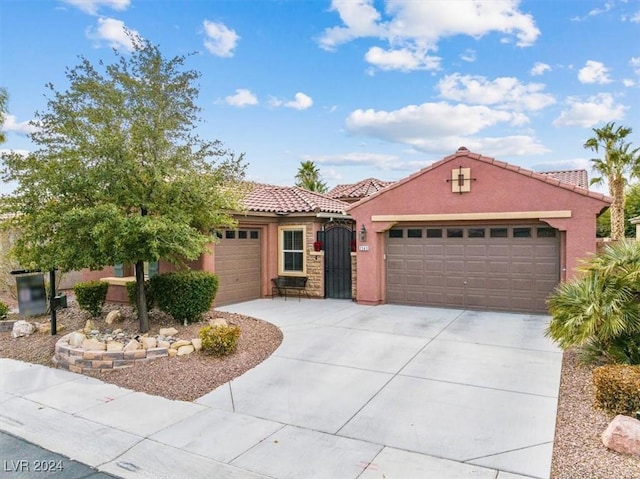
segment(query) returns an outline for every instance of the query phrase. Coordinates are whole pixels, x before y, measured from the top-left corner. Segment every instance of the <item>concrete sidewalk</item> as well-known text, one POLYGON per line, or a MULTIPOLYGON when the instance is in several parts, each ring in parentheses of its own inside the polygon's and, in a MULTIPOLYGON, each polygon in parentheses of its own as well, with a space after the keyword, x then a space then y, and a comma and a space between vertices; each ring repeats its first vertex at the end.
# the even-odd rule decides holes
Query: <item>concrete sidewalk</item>
POLYGON ((284 342, 270 358, 242 376, 191 403, 170 400, 127 390, 73 373, 6 359, 0 360, 0 430, 119 477, 262 478, 453 478, 502 479, 549 478, 562 354, 541 334, 549 317, 540 316, 387 305, 368 307, 342 300, 298 300, 266 299, 220 308, 273 322, 283 330, 284 342))

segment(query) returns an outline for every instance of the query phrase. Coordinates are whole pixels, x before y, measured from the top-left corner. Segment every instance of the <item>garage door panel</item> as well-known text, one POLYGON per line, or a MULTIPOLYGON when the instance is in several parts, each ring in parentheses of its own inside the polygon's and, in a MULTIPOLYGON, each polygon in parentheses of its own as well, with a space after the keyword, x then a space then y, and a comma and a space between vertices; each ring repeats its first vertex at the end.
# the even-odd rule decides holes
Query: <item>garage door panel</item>
POLYGON ((214 246, 215 262, 215 272, 219 278, 219 286, 215 301, 217 306, 260 298, 262 294, 261 287, 261 251, 259 238, 250 238, 249 230, 240 229, 240 232, 247 231, 246 237, 223 238, 214 246))
POLYGON ((536 225, 498 226, 484 225, 472 226, 466 225, 462 227, 441 227, 445 238, 406 238, 389 238, 387 252, 387 301, 392 302, 514 311, 546 312, 546 298, 559 281, 559 235, 541 238, 536 235, 536 225), (464 231, 463 237, 445 237, 448 229, 464 231), (481 228, 487 236, 476 237, 481 228), (525 231, 530 231, 533 235, 521 237, 525 231), (473 229, 471 237, 468 232, 473 229))

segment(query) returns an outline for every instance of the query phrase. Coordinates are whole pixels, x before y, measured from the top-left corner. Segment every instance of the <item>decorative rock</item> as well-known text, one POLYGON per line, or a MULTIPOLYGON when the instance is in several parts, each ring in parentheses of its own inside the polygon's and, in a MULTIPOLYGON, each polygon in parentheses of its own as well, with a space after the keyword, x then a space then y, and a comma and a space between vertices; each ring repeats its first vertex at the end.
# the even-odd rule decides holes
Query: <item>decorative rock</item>
POLYGON ((16 338, 24 336, 28 336, 35 331, 35 327, 30 323, 24 320, 19 320, 14 323, 12 330, 12 338, 16 338))
POLYGON ((165 348, 167 349, 171 347, 171 343, 169 341, 163 340, 158 340, 157 345, 157 347, 161 348, 165 348))
POLYGON ((172 358, 177 356, 177 350, 175 349, 169 349, 168 351, 168 355, 171 359, 172 358))
POLYGON ((93 338, 89 338, 91 339, 85 339, 82 343, 82 348, 86 351, 95 351, 106 350, 106 343, 103 342, 93 338))
POLYGON ((83 333, 75 331, 77 332, 74 332, 70 333, 68 341, 69 345, 75 348, 81 346, 83 341, 87 338, 86 337, 83 333))
POLYGON ((125 346, 121 343, 117 341, 108 341, 106 344, 106 350, 109 351, 123 351, 124 347, 125 346))
POLYGON ((184 345, 179 347, 177 350, 177 356, 181 356, 190 354, 196 350, 192 344, 187 344, 189 345, 184 345))
POLYGON ((134 351, 138 349, 140 349, 141 345, 137 340, 133 339, 132 339, 123 347, 124 351, 134 351))
POLYGON ((602 434, 602 442, 608 448, 620 453, 640 456, 640 421, 631 417, 622 415, 617 415, 602 434))
POLYGON ((178 330, 172 327, 170 328, 162 328, 158 331, 160 336, 169 337, 174 336, 178 334, 178 330))
POLYGON ((89 319, 85 324, 84 328, 83 329, 84 333, 87 334, 91 333, 93 331, 97 330, 97 328, 93 320, 91 319, 89 319))
POLYGON ((178 340, 171 345, 171 348, 176 349, 176 350, 183 346, 186 346, 191 344, 191 342, 186 340, 178 340))
POLYGON ((195 338, 191 340, 191 342, 194 347, 195 351, 200 351, 202 348, 202 340, 199 338, 195 338))
POLYGON ((157 339, 154 337, 142 337, 141 340, 142 345, 144 349, 149 349, 156 348, 157 346, 157 339))
POLYGON ((51 326, 50 322, 43 322, 41 323, 34 323, 35 328, 37 332, 45 333, 49 333, 51 330, 51 326))
POLYGON ((109 325, 122 321, 122 316, 120 311, 118 310, 113 310, 108 313, 105 319, 105 323, 109 325))
POLYGON ((221 326, 227 327, 228 325, 225 319, 221 318, 214 318, 216 319, 209 320, 209 324, 214 327, 221 326))

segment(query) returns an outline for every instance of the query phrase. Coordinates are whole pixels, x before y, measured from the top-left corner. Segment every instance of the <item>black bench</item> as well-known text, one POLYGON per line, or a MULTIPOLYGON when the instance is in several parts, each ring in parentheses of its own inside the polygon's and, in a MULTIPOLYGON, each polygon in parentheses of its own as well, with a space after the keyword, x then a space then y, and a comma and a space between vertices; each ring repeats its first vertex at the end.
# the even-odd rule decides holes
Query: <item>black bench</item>
POLYGON ((303 292, 309 298, 308 292, 305 290, 308 277, 286 276, 280 276, 271 280, 274 286, 272 288, 272 300, 275 295, 284 296, 286 302, 287 294, 289 292, 296 292, 300 301, 300 298, 303 292))

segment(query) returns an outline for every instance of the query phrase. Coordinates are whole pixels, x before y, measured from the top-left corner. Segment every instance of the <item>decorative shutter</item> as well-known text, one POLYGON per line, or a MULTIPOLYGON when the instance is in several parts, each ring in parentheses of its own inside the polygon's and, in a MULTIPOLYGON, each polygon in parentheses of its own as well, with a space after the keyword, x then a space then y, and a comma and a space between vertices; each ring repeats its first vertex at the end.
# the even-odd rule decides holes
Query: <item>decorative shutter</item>
POLYGON ((150 278, 159 274, 159 262, 149 262, 148 265, 148 274, 149 278, 150 278))
POLYGON ((120 264, 115 264, 114 267, 114 276, 117 277, 123 277, 124 275, 124 266, 121 262, 120 264))

